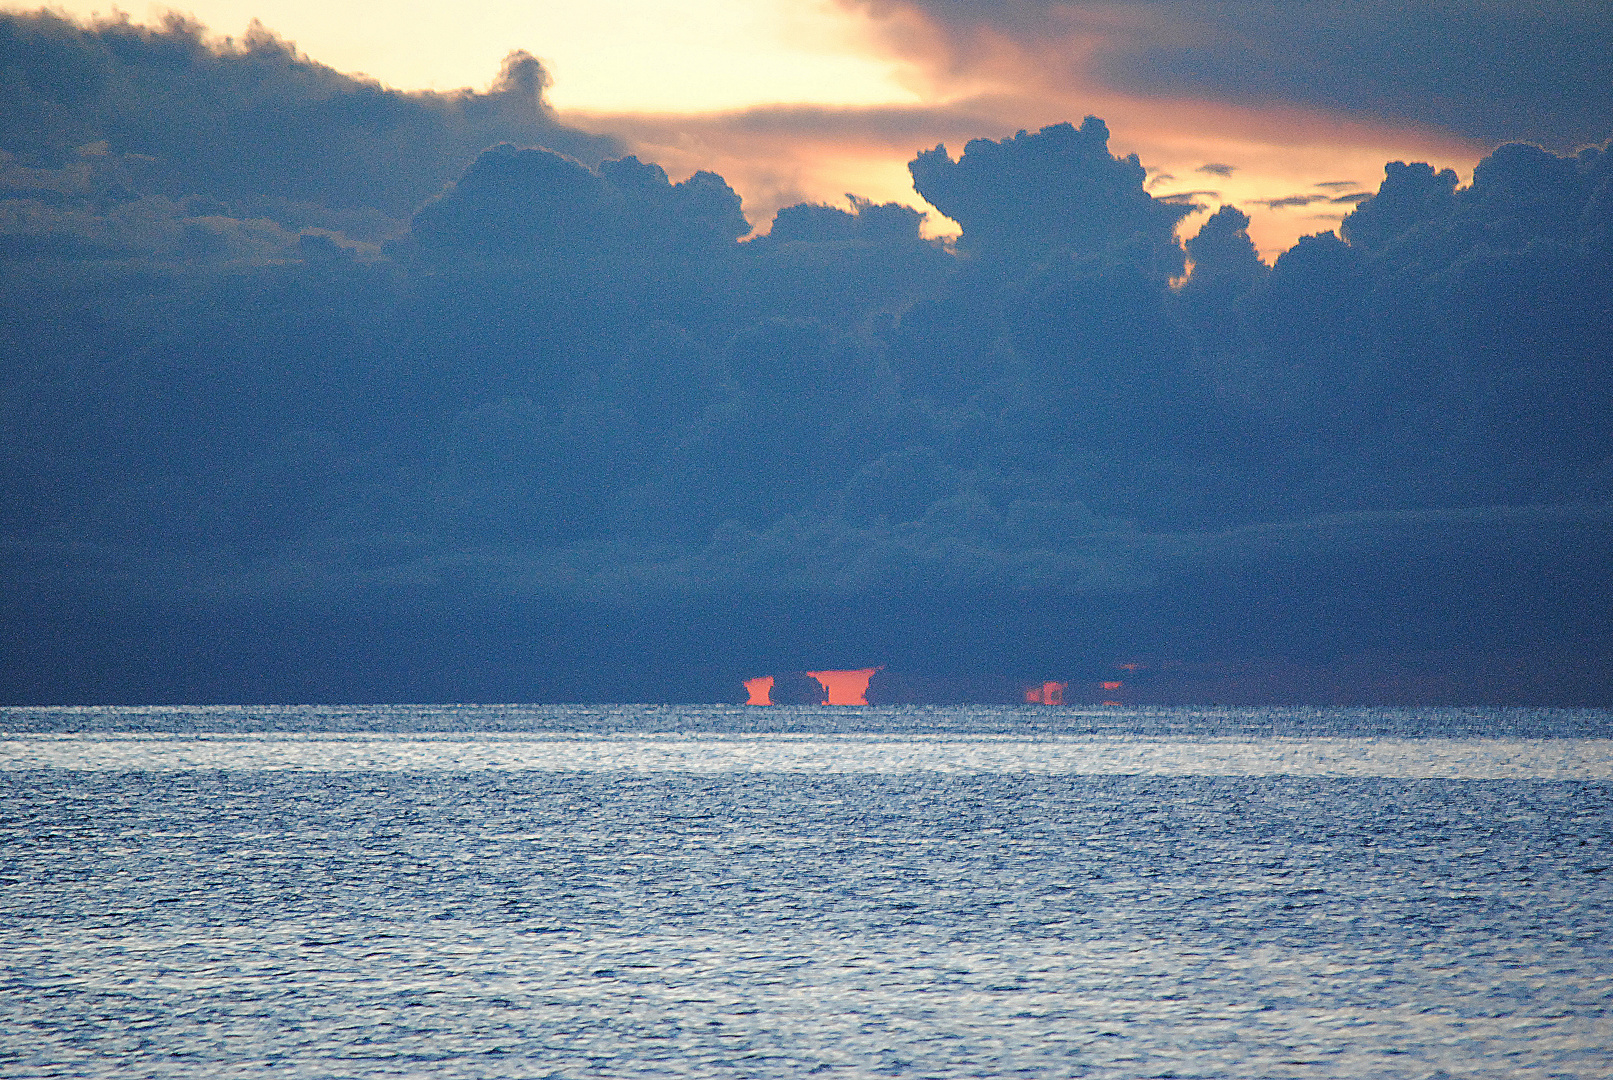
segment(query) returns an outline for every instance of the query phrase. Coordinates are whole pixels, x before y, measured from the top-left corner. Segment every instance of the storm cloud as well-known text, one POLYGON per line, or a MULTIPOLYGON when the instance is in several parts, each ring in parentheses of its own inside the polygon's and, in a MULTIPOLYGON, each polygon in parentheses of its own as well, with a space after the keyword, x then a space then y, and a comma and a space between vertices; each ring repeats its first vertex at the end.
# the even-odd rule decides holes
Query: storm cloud
POLYGON ((954 244, 923 239, 919 211, 862 197, 781 207, 767 235, 752 237, 738 194, 713 172, 673 181, 662 167, 558 124, 541 105, 542 70, 518 55, 489 94, 400 95, 331 73, 276 42, 208 43, 194 27, 78 26, 47 15, 0 19, 7 89, 36 119, 4 128, 0 218, 0 625, 0 695, 6 700, 743 700, 743 677, 881 665, 903 695, 1018 699, 1020 681, 1094 681, 1131 662, 1159 700, 1521 700, 1605 704, 1613 633, 1602 597, 1613 587, 1613 432, 1605 335, 1613 320, 1613 157, 1507 143, 1485 158, 1467 187, 1451 171, 1399 161, 1341 223, 1262 263, 1240 209, 1225 205, 1182 242, 1174 231, 1190 208, 1150 194, 1142 161, 1113 153, 1101 119, 912 151, 917 189, 964 228, 954 244), (203 135, 200 86, 221 90, 217 141, 203 135), (229 149, 255 132, 280 141, 271 163, 229 149), (153 56, 178 73, 158 95, 153 56))

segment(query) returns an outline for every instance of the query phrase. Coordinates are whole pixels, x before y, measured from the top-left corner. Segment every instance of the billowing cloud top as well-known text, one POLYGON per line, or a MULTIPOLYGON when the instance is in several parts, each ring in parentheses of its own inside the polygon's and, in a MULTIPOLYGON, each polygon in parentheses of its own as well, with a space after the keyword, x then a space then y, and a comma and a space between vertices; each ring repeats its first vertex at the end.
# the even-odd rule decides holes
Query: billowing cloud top
POLYGON ((1192 209, 1153 199, 1144 189, 1145 171, 1135 155, 1119 160, 1108 151, 1109 131, 1100 119, 1088 116, 1078 129, 1067 122, 998 142, 986 139, 971 140, 960 159, 953 161, 942 146, 922 153, 909 165, 917 192, 964 228, 959 246, 982 255, 994 253, 1023 258, 1052 250, 1066 250, 1090 256, 1133 242, 1152 247, 1176 247, 1171 229, 1192 209))
MULTIPOLYGON (((1482 161, 1471 184, 1421 162, 1390 162, 1375 194, 1318 176, 1314 190, 1351 208, 1338 231, 1309 236, 1268 266, 1255 257, 1244 212, 1226 205, 1179 244, 1183 205, 1149 195, 1141 161, 1112 153, 1099 119, 916 153, 915 182, 965 229, 954 247, 921 239, 917 211, 865 199, 784 207, 767 238, 749 240, 737 195, 713 173, 683 179, 555 122, 539 103, 540 68, 518 56, 489 94, 398 95, 336 76, 274 43, 208 46, 193 29, 82 28, 48 16, 4 16, 0 183, 1 626, 0 690, 8 700, 708 698, 736 693, 743 675, 869 664, 979 687, 1092 675, 1124 656, 1166 671, 1274 670, 1263 694, 1283 696, 1283 672, 1324 670, 1357 701, 1394 693, 1370 681, 1377 660, 1465 674, 1443 691, 1460 699, 1602 701, 1613 626, 1592 597, 1613 587, 1613 444, 1605 332, 1613 322, 1613 156, 1506 144, 1482 161)), ((1212 678, 1189 696, 1233 693, 1212 678)))
POLYGON ((751 230, 740 209, 740 199, 719 176, 704 171, 673 185, 662 168, 631 157, 603 162, 597 172, 563 155, 542 148, 519 150, 508 143, 486 150, 445 193, 422 208, 413 219, 410 235, 424 250, 461 257, 499 255, 508 257, 557 259, 585 251, 594 257, 624 259, 647 252, 696 253, 728 245, 751 230))
POLYGON ((500 141, 543 145, 593 163, 619 149, 614 142, 559 125, 541 96, 549 78, 538 61, 524 52, 511 53, 488 92, 400 92, 317 64, 259 25, 238 41, 210 41, 202 28, 175 15, 155 30, 119 19, 86 27, 48 13, 0 16, 0 68, 5 86, 0 138, 12 164, 48 170, 83 166, 88 154, 102 172, 115 168, 127 174, 109 182, 171 198, 203 194, 224 209, 291 222, 299 215, 361 228, 383 228, 372 219, 403 220, 486 147, 500 141))

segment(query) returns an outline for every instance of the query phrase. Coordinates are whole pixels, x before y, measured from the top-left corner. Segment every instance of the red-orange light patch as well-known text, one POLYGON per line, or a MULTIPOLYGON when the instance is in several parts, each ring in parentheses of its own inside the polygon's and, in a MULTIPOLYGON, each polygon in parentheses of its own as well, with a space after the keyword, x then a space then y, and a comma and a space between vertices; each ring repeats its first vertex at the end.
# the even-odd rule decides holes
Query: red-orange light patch
POLYGON ((1062 682, 1048 681, 1041 686, 1027 689, 1025 693, 1025 702, 1051 705, 1064 705, 1064 696, 1067 684, 1062 682))
POLYGON ((871 678, 880 668, 850 670, 809 671, 805 673, 819 682, 825 689, 825 705, 867 705, 866 693, 871 678))
POLYGON ((773 705, 770 696, 775 681, 773 676, 762 676, 743 681, 748 694, 747 705, 773 705))

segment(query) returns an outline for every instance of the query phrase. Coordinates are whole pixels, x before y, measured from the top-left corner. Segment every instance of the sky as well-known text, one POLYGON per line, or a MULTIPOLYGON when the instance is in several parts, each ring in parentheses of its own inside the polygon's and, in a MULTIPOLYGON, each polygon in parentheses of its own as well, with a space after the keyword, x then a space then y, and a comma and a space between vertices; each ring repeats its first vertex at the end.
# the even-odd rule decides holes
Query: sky
POLYGON ((0 14, 0 702, 745 701, 745 681, 771 677, 773 701, 817 700, 814 672, 869 672, 869 702, 1024 701, 1026 690, 1064 683, 1067 702, 1613 705, 1613 607, 1589 599, 1613 595, 1613 153, 1608 11, 1584 4, 1158 2, 851 0, 831 6, 708 8, 702 18, 578 22, 397 9, 345 30, 324 11, 196 12, 206 22, 84 23, 58 13, 0 14))
MULTIPOLYGON (((483 0, 457 5, 415 2, 334 5, 284 0, 243 3, 224 1, 171 6, 192 15, 220 34, 240 34, 255 19, 298 44, 302 50, 341 71, 365 73, 396 88, 448 90, 485 86, 508 51, 524 47, 542 59, 557 79, 551 99, 561 109, 697 112, 784 101, 829 104, 871 104, 918 101, 898 80, 899 61, 877 53, 862 16, 830 3, 729 0, 659 3, 648 0, 606 0, 586 5, 548 0, 521 3, 483 0)), ((111 5, 76 2, 58 6, 79 15, 109 14, 111 5)), ((144 11, 123 7, 141 21, 157 21, 169 7, 154 5, 144 11)))
MULTIPOLYGON (((1268 261, 1299 237, 1334 227, 1350 204, 1330 201, 1372 188, 1387 160, 1425 160, 1469 178, 1473 164, 1499 139, 1533 138, 1562 149, 1600 138, 1594 121, 1564 107, 1541 123, 1540 109, 1507 101, 1505 90, 1482 78, 1433 82, 1405 77, 1413 68, 1447 67, 1452 50, 1567 46, 1553 60, 1576 78, 1605 76, 1606 63, 1588 55, 1584 41, 1609 21, 1593 4, 1549 3, 1529 17, 1489 4, 1283 4, 1272 14, 1256 1, 960 4, 926 0, 609 0, 588 4, 476 0, 451 6, 418 2, 369 7, 280 0, 201 2, 183 8, 219 35, 241 35, 254 19, 341 72, 362 72, 398 89, 485 88, 510 50, 527 49, 544 63, 554 80, 547 97, 568 123, 621 138, 680 177, 702 168, 722 173, 743 195, 752 224, 763 228, 777 208, 803 199, 837 202, 848 193, 932 210, 928 235, 958 230, 913 193, 904 164, 917 151, 944 142, 957 151, 972 137, 997 138, 1088 114, 1104 116, 1117 150, 1139 153, 1157 193, 1192 194, 1206 208, 1183 227, 1200 225, 1213 209, 1234 202, 1252 216, 1251 233, 1268 261)), ((88 16, 107 6, 73 1, 61 9, 88 16)), ((160 7, 131 13, 144 21, 161 19, 160 7)))

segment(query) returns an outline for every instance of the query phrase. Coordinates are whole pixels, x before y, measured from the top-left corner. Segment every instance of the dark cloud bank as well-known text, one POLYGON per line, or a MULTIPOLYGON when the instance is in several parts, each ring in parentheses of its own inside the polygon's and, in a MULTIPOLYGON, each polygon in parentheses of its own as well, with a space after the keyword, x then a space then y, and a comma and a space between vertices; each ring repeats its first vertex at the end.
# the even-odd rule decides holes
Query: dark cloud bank
POLYGON ((996 35, 1021 43, 1042 57, 1073 39, 1080 44, 1064 52, 1082 66, 1075 76, 1141 95, 1201 97, 1247 105, 1299 105, 1428 125, 1484 140, 1527 139, 1561 150, 1609 138, 1613 106, 1613 7, 1602 0, 1195 0, 840 0, 878 14, 917 13, 939 29, 949 56, 934 58, 938 65, 967 68, 973 51, 996 35))
POLYGON ((1257 260, 1238 210, 1223 207, 1182 249, 1172 231, 1189 208, 1149 197, 1138 161, 1113 157, 1097 119, 914 158, 918 190, 965 228, 955 252, 919 238, 919 215, 898 205, 794 206, 750 241, 736 194, 711 173, 679 182, 548 115, 537 62, 517 54, 488 94, 401 94, 330 72, 264 33, 224 48, 191 28, 81 27, 46 16, 0 17, 0 348, 4 357, 0 435, 0 701, 738 700, 743 676, 884 663, 873 692, 887 700, 1007 698, 1021 681, 1110 679, 1118 662, 1145 663, 1127 690, 1141 700, 1613 703, 1613 439, 1608 391, 1613 298, 1613 160, 1604 148, 1563 157, 1526 145, 1501 146, 1463 189, 1452 174, 1397 162, 1341 229, 1300 242, 1269 269, 1257 260))

